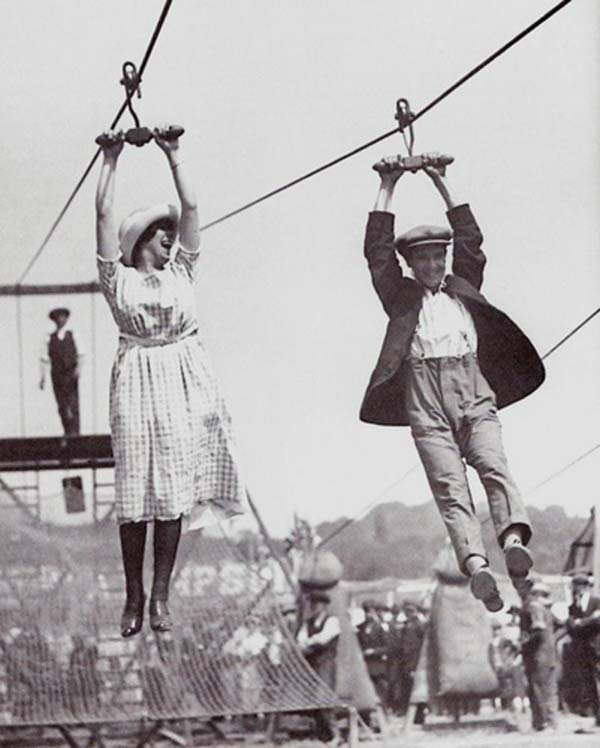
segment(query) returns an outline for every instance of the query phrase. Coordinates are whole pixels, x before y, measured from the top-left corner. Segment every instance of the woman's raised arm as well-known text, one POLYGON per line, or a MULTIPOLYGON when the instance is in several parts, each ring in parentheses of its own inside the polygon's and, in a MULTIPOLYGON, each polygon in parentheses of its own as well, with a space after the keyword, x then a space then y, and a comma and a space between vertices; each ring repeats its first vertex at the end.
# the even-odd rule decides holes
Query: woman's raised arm
POLYGON ((200 242, 200 237, 196 195, 186 171, 184 163, 181 158, 179 139, 164 137, 170 128, 161 128, 154 129, 154 138, 156 143, 165 153, 172 172, 176 190, 181 204, 181 213, 179 229, 179 239, 184 250, 194 252, 198 249, 200 242))
POLYGON ((117 230, 114 213, 114 195, 117 161, 123 147, 124 140, 121 132, 114 133, 104 133, 98 139, 103 152, 103 159, 96 194, 96 224, 97 252, 103 259, 115 259, 119 253, 117 230))

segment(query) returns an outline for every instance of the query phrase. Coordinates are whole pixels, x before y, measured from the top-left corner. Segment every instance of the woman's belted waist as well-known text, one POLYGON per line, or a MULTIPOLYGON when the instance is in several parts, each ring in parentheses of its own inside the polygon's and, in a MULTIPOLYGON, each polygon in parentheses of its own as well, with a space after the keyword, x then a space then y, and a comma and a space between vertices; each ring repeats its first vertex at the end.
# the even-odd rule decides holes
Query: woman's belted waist
POLYGON ((181 341, 198 333, 198 327, 194 327, 183 331, 180 335, 165 337, 144 337, 134 335, 120 331, 119 336, 120 340, 121 340, 145 347, 156 347, 170 345, 181 341))

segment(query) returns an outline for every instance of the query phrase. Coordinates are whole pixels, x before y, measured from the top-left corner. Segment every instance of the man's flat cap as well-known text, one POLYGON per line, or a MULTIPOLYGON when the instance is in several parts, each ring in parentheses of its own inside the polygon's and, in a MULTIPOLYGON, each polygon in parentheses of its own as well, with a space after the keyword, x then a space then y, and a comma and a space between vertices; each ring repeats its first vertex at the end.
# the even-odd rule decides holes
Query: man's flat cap
POLYGON ((581 585, 590 586, 592 583, 591 577, 589 575, 582 573, 578 573, 573 576, 571 581, 573 585, 581 585))
POLYGON ((327 591, 321 590, 310 590, 307 595, 308 600, 312 602, 318 602, 327 603, 331 602, 331 598, 327 591))
POLYGON ((416 248, 423 246, 435 244, 440 244, 447 246, 450 242, 452 238, 452 232, 449 228, 430 225, 421 225, 414 228, 396 238, 395 243, 395 248, 402 256, 406 257, 406 253, 411 251, 416 248))
POLYGON ((56 321, 58 317, 63 316, 70 317, 70 309, 62 307, 58 307, 51 310, 48 315, 51 320, 56 321))
POLYGON ((540 581, 536 581, 532 586, 530 592, 533 594, 538 594, 546 596, 550 596, 551 592, 550 587, 546 584, 540 581))

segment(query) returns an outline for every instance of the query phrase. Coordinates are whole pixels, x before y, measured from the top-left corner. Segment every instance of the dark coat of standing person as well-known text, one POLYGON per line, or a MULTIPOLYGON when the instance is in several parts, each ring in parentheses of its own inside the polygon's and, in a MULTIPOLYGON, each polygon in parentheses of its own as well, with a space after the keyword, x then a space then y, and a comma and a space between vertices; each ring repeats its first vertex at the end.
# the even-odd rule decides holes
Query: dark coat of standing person
POLYGON ((74 333, 67 324, 70 316, 70 309, 63 307, 51 309, 48 316, 54 323, 56 328, 48 337, 44 344, 40 359, 41 366, 39 387, 43 390, 45 386, 46 368, 50 365, 50 375, 59 415, 65 435, 71 436, 80 434, 79 391, 79 380, 83 357, 82 352, 76 341, 74 333))
POLYGON ((400 712, 400 680, 399 682, 401 662, 400 660, 401 652, 402 634, 405 622, 405 617, 400 606, 395 603, 391 609, 392 617, 388 624, 388 629, 386 633, 386 673, 387 689, 386 704, 389 710, 397 714, 400 712))
POLYGON ((399 712, 403 714, 407 711, 413 687, 414 679, 418 664, 426 628, 426 621, 420 616, 417 601, 406 600, 403 609, 406 619, 402 633, 399 650, 400 670, 399 674, 398 703, 399 712))
POLYGON ((357 637, 369 674, 377 693, 382 706, 386 706, 388 693, 387 682, 387 655, 388 643, 386 630, 377 610, 377 604, 373 601, 365 601, 362 606, 365 613, 365 619, 357 628, 357 637))
POLYGON ((525 601, 521 617, 522 636, 521 647, 525 673, 527 680, 532 719, 532 727, 537 731, 556 727, 558 706, 557 683, 557 655, 554 631, 554 621, 550 608, 551 600, 549 587, 541 582, 535 582, 532 587, 525 601))
POLYGON ((190 520, 190 526, 201 527, 215 515, 227 518, 241 513, 245 492, 239 474, 230 417, 201 338, 195 300, 195 284, 198 278, 200 233, 196 198, 182 158, 179 140, 168 127, 153 130, 154 142, 165 154, 180 204, 180 213, 174 205, 162 204, 133 212, 122 223, 117 233, 113 204, 117 163, 124 141, 123 133, 105 133, 101 138, 103 160, 96 196, 98 268, 100 285, 118 327, 119 343, 112 370, 110 389, 110 424, 115 466, 115 499, 125 576, 126 601, 121 620, 121 635, 129 638, 142 628, 145 599, 143 567, 147 523, 154 522, 154 574, 149 606, 150 628, 160 632, 171 630, 173 623, 168 605, 170 580, 176 557, 184 516, 190 520))
POLYGON ((404 172, 400 157, 388 157, 377 165, 381 180, 375 208, 368 218, 364 247, 372 281, 389 320, 379 359, 369 382, 360 413, 361 420, 374 424, 409 426, 432 491, 450 537, 461 570, 471 578, 471 592, 492 611, 500 610, 503 603, 489 565, 464 468, 464 461, 476 470, 485 489, 498 541, 504 551, 506 565, 516 587, 523 584, 533 563, 527 547, 532 530, 519 492, 508 469, 497 411, 533 392, 544 381, 544 366, 530 341, 508 316, 490 304, 480 291, 486 258, 481 249, 483 237, 468 204, 457 202, 451 194, 443 170, 432 166, 434 154, 425 154, 425 170, 446 204, 451 229, 435 226, 419 226, 395 239, 394 216, 389 210, 396 183, 404 172), (452 274, 446 274, 446 253, 449 242, 453 241, 452 274), (401 255, 411 270, 413 278, 404 274, 396 255, 401 255))
POLYGON ((576 674, 577 694, 575 700, 582 714, 592 712, 598 725, 600 725, 600 597, 592 594, 591 580, 586 574, 578 574, 573 577, 572 584, 573 601, 569 607, 569 615, 567 627, 572 642, 569 652, 572 659, 571 668, 576 674))

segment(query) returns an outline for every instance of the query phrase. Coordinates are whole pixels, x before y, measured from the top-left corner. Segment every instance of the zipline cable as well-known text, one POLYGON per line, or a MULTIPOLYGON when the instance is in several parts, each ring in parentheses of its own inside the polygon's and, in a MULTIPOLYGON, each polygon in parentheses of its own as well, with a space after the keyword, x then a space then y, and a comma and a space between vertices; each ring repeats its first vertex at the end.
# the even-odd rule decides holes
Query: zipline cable
MULTIPOLYGON (((392 489, 404 481, 419 465, 415 464, 408 471, 378 494, 369 504, 353 517, 348 519, 320 542, 319 548, 328 542, 360 518, 370 509, 377 504, 380 499, 392 489)), ((596 316, 600 311, 599 307, 589 315, 562 338, 541 357, 543 361, 548 358, 596 316)), ((526 493, 528 494, 534 491, 557 476, 562 472, 600 447, 600 443, 568 465, 556 474, 548 478, 526 493)))
MULTIPOLYGON (((326 163, 247 203, 200 227, 201 232, 231 218, 286 190, 346 160, 380 142, 398 133, 398 128, 395 128, 326 163)), ((563 0, 556 5, 471 70, 428 104, 415 115, 410 122, 414 123, 474 76, 552 17, 573 0, 563 0)))
MULTIPOLYGON (((201 232, 241 213, 270 198, 338 164, 397 133, 398 129, 394 129, 291 181, 200 227, 201 232)), ((414 116, 412 122, 417 120, 474 76, 549 19, 573 0, 563 0, 539 18, 443 92, 414 116)), ((100 148, 95 154, 41 245, 17 282, 18 285, 23 281, 45 248, 53 234, 94 165, 100 153, 100 148)), ((140 81, 171 4, 173 0, 167 0, 164 7, 139 70, 140 81)), ((114 128, 127 107, 127 99, 121 107, 110 128, 114 128)))
POLYGON ((527 491, 526 491, 525 495, 529 496, 540 488, 558 477, 578 463, 600 448, 600 442, 594 446, 551 475, 527 491))
MULTIPOLYGON (((58 216, 55 220, 40 246, 30 261, 17 282, 18 285, 22 284, 26 277, 37 260, 38 260, 73 201, 92 169, 101 152, 101 148, 98 148, 76 185, 58 216)), ((141 82, 144 71, 148 63, 165 21, 173 0, 166 0, 139 68, 138 73, 138 82, 141 82)), ((126 98, 113 120, 109 128, 111 130, 115 128, 126 109, 128 102, 126 98)))
POLYGON ((573 336, 580 330, 600 312, 600 307, 599 307, 594 311, 560 340, 542 356, 542 360, 546 359, 553 353, 557 350, 568 340, 573 336))
MULTIPOLYGON (((324 538, 318 545, 319 549, 339 534, 365 514, 370 509, 390 490, 405 479, 411 473, 416 469, 417 465, 414 465, 409 471, 379 494, 371 503, 352 518, 348 519, 341 525, 324 538)), ((529 496, 545 485, 549 483, 560 476, 572 467, 582 461, 600 448, 600 443, 597 444, 583 453, 559 470, 549 476, 525 492, 523 496, 529 496)), ((491 518, 491 514, 481 519, 481 523, 488 522, 491 518)))
POLYGON ((318 548, 320 548, 330 541, 365 514, 379 502, 389 491, 407 478, 420 466, 416 463, 405 473, 398 479, 395 480, 383 490, 366 506, 356 515, 346 520, 339 526, 333 530, 323 539, 318 543, 318 548))

